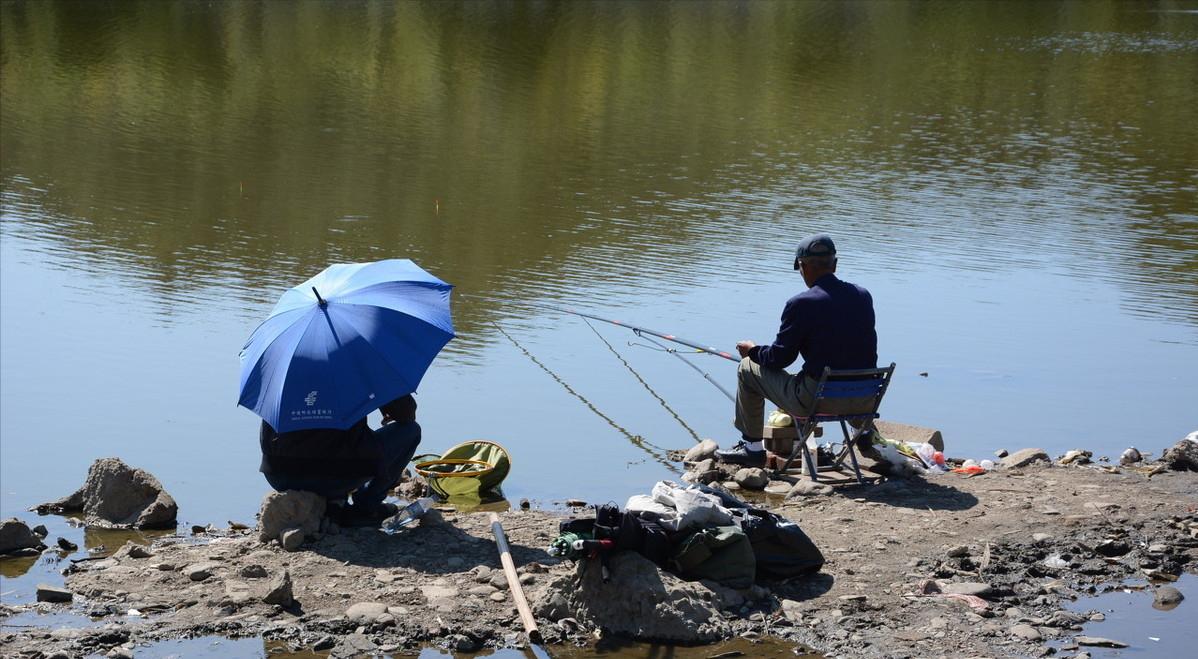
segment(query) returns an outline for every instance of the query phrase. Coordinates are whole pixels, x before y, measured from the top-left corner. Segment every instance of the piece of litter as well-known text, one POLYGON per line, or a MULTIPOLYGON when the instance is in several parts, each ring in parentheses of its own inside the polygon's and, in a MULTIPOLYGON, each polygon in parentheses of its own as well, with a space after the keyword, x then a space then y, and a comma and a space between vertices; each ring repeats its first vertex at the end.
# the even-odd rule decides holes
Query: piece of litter
POLYGON ((1150 635, 1149 639, 1155 642, 1159 642, 1161 638, 1157 637, 1151 637, 1150 635))
POLYGON ((143 614, 137 609, 129 609, 127 615, 133 617, 139 617, 143 614))

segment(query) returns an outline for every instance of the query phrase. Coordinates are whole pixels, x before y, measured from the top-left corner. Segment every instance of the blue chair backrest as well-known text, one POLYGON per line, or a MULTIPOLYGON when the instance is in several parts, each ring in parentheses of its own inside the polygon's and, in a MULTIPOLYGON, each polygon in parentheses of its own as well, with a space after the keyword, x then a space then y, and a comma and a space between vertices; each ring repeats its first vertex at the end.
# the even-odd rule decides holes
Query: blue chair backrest
POLYGON ((886 383, 885 378, 876 376, 868 379, 825 380, 820 397, 825 398, 859 398, 877 396, 886 383))

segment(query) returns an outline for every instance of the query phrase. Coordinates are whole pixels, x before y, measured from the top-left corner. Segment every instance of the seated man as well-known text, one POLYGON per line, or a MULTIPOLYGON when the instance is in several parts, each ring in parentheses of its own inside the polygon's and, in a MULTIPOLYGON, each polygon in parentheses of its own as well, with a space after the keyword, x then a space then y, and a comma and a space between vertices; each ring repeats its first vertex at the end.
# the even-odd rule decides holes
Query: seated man
POLYGON ((421 430, 415 419, 417 404, 410 394, 381 405, 384 426, 375 431, 370 429, 365 418, 348 429, 310 429, 279 434, 264 420, 260 434, 262 460, 260 470, 274 490, 306 490, 342 503, 352 493, 353 505, 341 512, 341 523, 348 526, 376 524, 395 512, 395 506, 382 503, 388 492, 398 484, 404 469, 413 456, 421 438, 421 430))
POLYGON ((759 347, 750 341, 740 341, 736 346, 742 360, 739 366, 735 424, 743 439, 730 449, 716 452, 717 460, 761 468, 767 461, 762 439, 764 402, 768 398, 786 412, 801 416, 809 414, 814 402, 816 386, 825 367, 836 369, 857 369, 876 368, 877 342, 872 296, 863 287, 840 280, 835 275, 837 260, 835 247, 829 235, 818 234, 804 239, 797 248, 793 269, 800 271, 808 290, 792 297, 785 305, 778 334, 772 345, 759 347), (783 370, 801 354, 804 360, 800 373, 792 375, 783 370))

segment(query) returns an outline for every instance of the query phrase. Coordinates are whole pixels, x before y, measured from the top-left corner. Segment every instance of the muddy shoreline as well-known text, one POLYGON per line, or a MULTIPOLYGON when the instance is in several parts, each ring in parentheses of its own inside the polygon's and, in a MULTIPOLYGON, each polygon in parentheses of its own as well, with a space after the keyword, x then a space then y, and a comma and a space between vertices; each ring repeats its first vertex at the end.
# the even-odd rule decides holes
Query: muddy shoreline
MULTIPOLYGON (((1113 583, 1142 580, 1161 585, 1198 569, 1198 473, 1096 465, 1038 465, 966 478, 954 474, 839 488, 833 494, 792 498, 759 494, 753 501, 800 523, 828 560, 819 575, 737 591, 661 578, 666 593, 681 589, 711 608, 704 639, 773 637, 833 656, 1072 656, 1088 649, 1076 643, 1084 622, 1101 614, 1070 613, 1064 605, 1113 583)), ((503 577, 486 514, 444 511, 395 536, 368 529, 337 529, 308 540, 297 552, 259 541, 253 530, 220 530, 159 538, 145 551, 117 551, 113 557, 77 562, 64 579, 73 601, 2 607, 3 618, 32 611, 72 612, 91 618, 88 626, 5 627, 0 637, 4 656, 36 657, 129 656, 141 645, 161 640, 217 635, 235 638, 261 636, 300 650, 328 651, 333 655, 410 654, 430 645, 458 652, 524 645, 520 623, 503 577), (291 586, 288 598, 275 597, 284 573, 291 586)), ((500 513, 515 559, 547 644, 586 645, 614 632, 561 605, 586 569, 545 553, 564 513, 533 509, 500 513)))

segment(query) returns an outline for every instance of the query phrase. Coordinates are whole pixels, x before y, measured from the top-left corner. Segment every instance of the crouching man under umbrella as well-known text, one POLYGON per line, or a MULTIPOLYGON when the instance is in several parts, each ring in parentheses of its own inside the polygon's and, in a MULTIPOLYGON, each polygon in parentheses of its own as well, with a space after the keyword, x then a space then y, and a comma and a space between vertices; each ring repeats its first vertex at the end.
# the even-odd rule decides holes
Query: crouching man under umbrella
POLYGON ((759 346, 750 341, 740 341, 736 347, 742 359, 738 371, 735 424, 743 439, 730 449, 715 452, 716 458, 724 462, 759 467, 766 466, 766 454, 762 440, 764 400, 768 399, 787 412, 801 416, 808 414, 813 407, 816 387, 825 367, 835 369, 860 369, 877 368, 877 340, 872 295, 864 288, 835 277, 837 258, 834 243, 828 235, 818 234, 802 240, 796 250, 794 269, 800 271, 808 289, 789 299, 784 308, 777 337, 771 345, 759 346), (800 371, 793 375, 783 370, 801 355, 804 361, 800 371))
POLYGON ((262 459, 260 470, 276 491, 301 490, 313 492, 329 499, 334 508, 341 506, 338 522, 344 526, 376 526, 384 519, 396 513, 396 506, 383 501, 391 489, 398 485, 403 472, 420 442, 421 430, 415 419, 417 404, 410 393, 382 405, 383 426, 372 431, 365 418, 345 430, 328 428, 297 430, 279 434, 264 420, 261 425, 260 440, 262 459), (352 496, 352 505, 343 505, 352 496))
POLYGON ((273 488, 311 491, 332 499, 333 506, 353 498, 340 517, 345 525, 374 525, 396 511, 382 500, 397 483, 421 440, 421 429, 415 420, 416 404, 412 394, 440 350, 454 337, 449 301, 452 286, 405 259, 391 259, 368 263, 334 264, 304 283, 285 292, 268 317, 254 331, 241 352, 240 404, 260 416, 261 470, 273 488), (383 427, 372 431, 365 418, 377 408, 383 413, 383 427))

